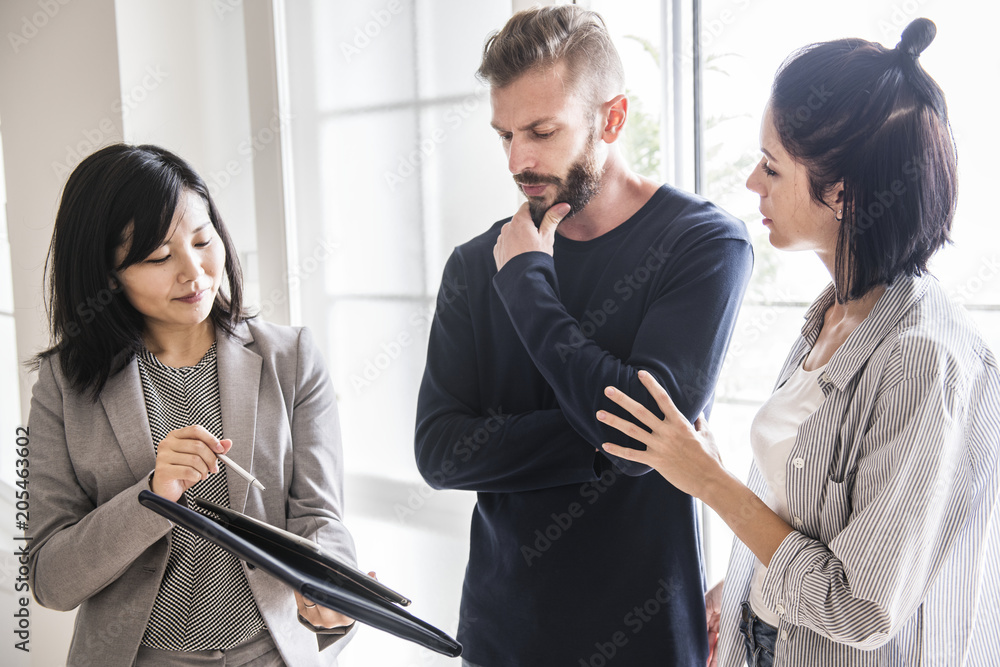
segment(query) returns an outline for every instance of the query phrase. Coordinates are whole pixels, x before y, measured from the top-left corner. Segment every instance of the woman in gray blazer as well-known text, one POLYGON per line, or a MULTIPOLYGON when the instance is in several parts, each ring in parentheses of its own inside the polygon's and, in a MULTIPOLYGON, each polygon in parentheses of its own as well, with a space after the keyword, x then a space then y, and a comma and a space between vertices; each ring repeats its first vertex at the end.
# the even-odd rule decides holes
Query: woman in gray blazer
POLYGON ((29 584, 38 604, 61 611, 79 607, 67 664, 109 666, 195 664, 312 666, 334 664, 353 622, 339 613, 307 602, 287 587, 140 505, 136 497, 143 488, 184 504, 194 496, 210 499, 315 541, 348 561, 355 561, 353 541, 341 520, 342 457, 335 395, 320 353, 307 330, 273 325, 244 315, 241 273, 235 249, 204 182, 182 159, 156 146, 113 145, 86 158, 69 177, 58 212, 50 252, 49 316, 54 346, 35 357, 39 372, 29 414, 31 489, 29 584), (256 477, 266 490, 257 491, 215 456, 222 453, 256 477))

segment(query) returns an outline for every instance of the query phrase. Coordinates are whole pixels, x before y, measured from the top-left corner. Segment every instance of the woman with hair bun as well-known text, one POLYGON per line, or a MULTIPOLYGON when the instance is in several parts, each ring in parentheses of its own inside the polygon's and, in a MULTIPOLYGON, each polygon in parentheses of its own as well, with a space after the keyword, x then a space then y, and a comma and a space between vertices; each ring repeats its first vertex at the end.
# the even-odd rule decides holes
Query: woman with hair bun
POLYGON ((918 63, 936 33, 931 20, 912 21, 894 50, 856 38, 813 44, 791 55, 776 75, 760 131, 763 158, 746 183, 759 197, 771 245, 784 250, 813 250, 833 279, 812 305, 770 396, 754 419, 749 437, 755 460, 746 486, 724 468, 706 421, 689 424, 649 374, 639 375, 665 415, 662 419, 611 386, 606 395, 650 430, 602 410, 597 417, 647 445, 644 451, 605 444, 611 454, 652 466, 676 487, 705 501, 737 534, 726 579, 705 594, 710 639, 717 639, 709 664, 855 667, 996 665, 1000 651, 1000 549, 998 446, 1000 427, 1000 373, 996 359, 963 309, 952 302, 926 268, 928 259, 948 240, 956 203, 956 156, 943 92, 918 63))
POLYGON ((82 161, 67 181, 56 218, 50 253, 49 312, 53 346, 35 357, 38 372, 29 417, 31 456, 28 576, 31 590, 40 605, 57 610, 78 609, 67 665, 107 667, 197 665, 261 667, 334 665, 354 622, 336 611, 311 603, 278 580, 253 569, 229 553, 140 505, 137 496, 145 489, 185 505, 196 497, 216 502, 313 540, 347 561, 354 561, 354 544, 341 519, 342 458, 335 395, 321 355, 308 330, 265 323, 243 312, 240 267, 234 246, 204 182, 183 159, 157 146, 108 145, 82 161), (258 478, 261 491, 228 467, 221 454, 258 478))

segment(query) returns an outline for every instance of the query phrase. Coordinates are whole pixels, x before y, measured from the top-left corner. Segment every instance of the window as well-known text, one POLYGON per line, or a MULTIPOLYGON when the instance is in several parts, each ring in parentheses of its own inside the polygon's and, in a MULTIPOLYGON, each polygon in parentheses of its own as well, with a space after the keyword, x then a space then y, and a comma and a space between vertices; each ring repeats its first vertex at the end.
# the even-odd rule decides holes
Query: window
MULTIPOLYGON (((349 525, 358 546, 360 567, 377 570, 381 579, 417 601, 415 613, 446 630, 455 632, 474 493, 432 492, 416 471, 413 449, 416 398, 426 355, 426 343, 441 272, 451 250, 517 209, 516 196, 496 134, 490 127, 488 92, 474 77, 486 35, 507 21, 510 2, 368 0, 354 3, 287 2, 289 83, 302 318, 324 346, 338 396, 346 458, 346 499, 349 525)), ((414 646, 370 633, 361 635, 340 660, 345 667, 366 664, 366 655, 378 655, 384 664, 428 664, 414 646)))

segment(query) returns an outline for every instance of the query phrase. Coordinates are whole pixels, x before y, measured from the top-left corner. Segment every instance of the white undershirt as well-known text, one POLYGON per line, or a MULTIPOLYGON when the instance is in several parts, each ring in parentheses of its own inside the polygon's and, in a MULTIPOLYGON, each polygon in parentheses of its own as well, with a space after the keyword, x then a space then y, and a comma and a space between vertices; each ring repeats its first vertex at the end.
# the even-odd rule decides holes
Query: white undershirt
MULTIPOLYGON (((817 381, 827 365, 806 372, 801 364, 783 385, 772 394, 757 413, 752 423, 750 437, 755 462, 767 484, 767 492, 764 501, 772 510, 788 523, 794 525, 787 506, 786 480, 788 460, 796 439, 798 428, 817 409, 825 397, 817 381)), ((775 627, 779 626, 779 615, 765 604, 761 596, 762 585, 767 569, 759 560, 755 560, 749 599, 754 612, 766 623, 775 627)))

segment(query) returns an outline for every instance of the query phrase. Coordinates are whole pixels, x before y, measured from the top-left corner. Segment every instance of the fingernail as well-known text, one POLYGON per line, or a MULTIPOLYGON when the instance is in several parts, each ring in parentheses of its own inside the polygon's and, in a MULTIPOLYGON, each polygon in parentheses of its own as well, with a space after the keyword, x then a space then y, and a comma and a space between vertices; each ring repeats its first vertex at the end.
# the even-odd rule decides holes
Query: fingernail
POLYGON ((221 441, 216 441, 215 446, 215 451, 219 453, 223 452, 224 449, 221 443, 221 441))
POLYGON ((560 217, 565 217, 569 213, 571 209, 571 205, 567 203, 558 204, 558 208, 556 212, 560 217))
POLYGON ((605 394, 609 396, 611 396, 615 393, 615 389, 614 388, 609 386, 605 390, 605 394))
POLYGON ((606 414, 603 410, 597 412, 597 417, 599 420, 603 420, 606 418, 606 414))

